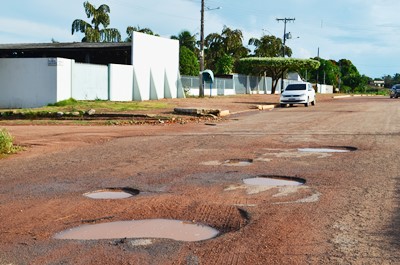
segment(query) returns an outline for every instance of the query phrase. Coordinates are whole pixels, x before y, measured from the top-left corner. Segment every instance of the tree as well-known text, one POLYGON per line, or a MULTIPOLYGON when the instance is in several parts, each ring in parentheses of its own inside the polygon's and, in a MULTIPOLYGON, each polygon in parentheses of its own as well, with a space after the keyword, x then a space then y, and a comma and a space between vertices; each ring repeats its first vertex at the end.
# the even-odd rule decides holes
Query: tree
POLYGON ((400 74, 398 73, 397 72, 394 76, 388 75, 382 77, 382 78, 385 82, 385 86, 386 88, 390 88, 394 85, 396 84, 400 84, 400 74))
POLYGON ((228 27, 224 26, 221 34, 215 33, 209 34, 205 39, 205 56, 207 68, 212 69, 216 69, 216 64, 220 58, 226 55, 231 56, 236 63, 239 59, 248 55, 249 51, 246 47, 243 46, 243 35, 241 31, 237 29, 233 30, 228 27))
POLYGON ((159 35, 154 33, 150 28, 141 28, 138 26, 136 27, 128 26, 126 30, 126 32, 128 36, 125 40, 125 42, 131 42, 132 40, 132 36, 134 31, 144 33, 150 35, 159 36, 159 35))
POLYGON ((185 30, 183 31, 181 31, 178 36, 171 36, 171 39, 179 40, 180 47, 184 46, 196 54, 198 54, 198 50, 196 46, 197 43, 195 35, 192 35, 189 31, 185 30))
POLYGON ((195 53, 185 46, 181 46, 180 49, 180 59, 179 64, 180 74, 183 75, 195 76, 199 75, 199 63, 197 58, 198 57, 194 54, 195 53))
MULTIPOLYGON (((264 35, 259 39, 255 38, 251 38, 248 43, 249 45, 253 45, 256 47, 254 51, 254 55, 257 57, 282 57, 282 51, 283 43, 281 39, 274 36, 264 35)), ((292 54, 292 50, 287 46, 285 46, 285 55, 289 56, 290 58, 292 54)))
POLYGON ((232 56, 224 54, 221 58, 219 58, 216 64, 216 74, 231 74, 233 70, 234 66, 234 60, 232 57, 232 56))
POLYGON ((298 72, 304 69, 317 69, 320 64, 318 61, 310 59, 300 59, 277 57, 273 58, 269 57, 250 57, 248 58, 244 58, 239 60, 239 64, 238 68, 240 73, 249 75, 268 76, 272 78, 272 94, 274 94, 279 80, 285 72, 290 71, 294 71, 298 72))
POLYGON ((301 71, 301 75, 307 79, 309 81, 315 83, 316 83, 318 79, 318 83, 322 83, 338 87, 339 80, 341 76, 340 67, 339 67, 337 62, 333 60, 327 60, 320 58, 315 57, 314 60, 320 61, 320 65, 316 71, 307 71, 305 70, 301 71))
POLYGON ((352 92, 359 86, 362 80, 361 81, 361 76, 358 71, 357 69, 350 60, 345 59, 341 59, 339 62, 342 79, 342 82, 344 86, 350 87, 352 92))
POLYGON ((72 24, 72 36, 76 32, 80 32, 85 34, 85 36, 82 40, 82 42, 118 42, 121 40, 121 36, 118 30, 113 28, 107 28, 110 23, 110 18, 108 14, 110 13, 110 9, 108 5, 103 4, 97 9, 87 1, 83 3, 83 4, 87 18, 92 18, 91 24, 83 20, 79 19, 74 20, 72 24), (103 28, 99 29, 101 25, 103 28))

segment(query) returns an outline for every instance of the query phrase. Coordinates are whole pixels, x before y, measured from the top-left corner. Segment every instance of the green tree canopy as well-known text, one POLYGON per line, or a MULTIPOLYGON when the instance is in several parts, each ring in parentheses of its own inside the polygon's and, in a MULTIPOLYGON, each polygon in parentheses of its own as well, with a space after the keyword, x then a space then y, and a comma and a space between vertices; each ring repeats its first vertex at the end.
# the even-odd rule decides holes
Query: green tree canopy
POLYGON ((350 60, 345 59, 341 59, 338 63, 339 63, 342 79, 342 83, 344 87, 345 86, 350 87, 351 91, 354 91, 362 82, 362 78, 357 69, 350 60))
POLYGON ((327 60, 320 58, 315 57, 314 60, 320 61, 320 65, 317 70, 313 71, 311 71, 305 70, 301 71, 301 75, 311 82, 316 83, 318 79, 318 83, 322 83, 338 87, 339 79, 340 81, 341 75, 340 68, 337 62, 333 60, 327 60))
POLYGON ((92 17, 91 24, 83 20, 79 19, 74 20, 72 24, 72 35, 76 32, 80 32, 85 34, 84 39, 83 37, 82 42, 118 42, 121 40, 121 36, 118 30, 113 28, 107 28, 110 23, 110 18, 109 16, 110 10, 109 6, 104 4, 97 8, 91 4, 87 1, 83 3, 83 5, 88 19, 92 17), (99 27, 102 26, 102 28, 99 27))
MULTIPOLYGON (((281 39, 274 36, 264 35, 259 39, 255 38, 251 38, 248 43, 249 45, 253 45, 255 46, 254 55, 257 57, 282 57, 282 51, 283 43, 281 39)), ((292 53, 292 51, 286 44, 285 49, 285 55, 289 57, 291 57, 292 53)))
POLYGON ((199 68, 200 68, 197 56, 194 54, 195 53, 185 46, 181 46, 180 49, 180 58, 179 65, 180 73, 181 75, 198 76, 199 74, 199 68))
POLYGON ((238 70, 243 74, 246 74, 262 76, 268 76, 272 78, 272 92, 274 95, 279 80, 286 72, 291 71, 299 72, 304 69, 317 69, 320 64, 318 61, 311 59, 301 59, 289 58, 277 57, 273 58, 269 57, 250 57, 248 58, 244 58, 239 60, 238 70))
POLYGON ((224 26, 221 34, 215 33, 209 34, 205 39, 205 59, 207 68, 216 70, 216 64, 220 58, 226 55, 230 56, 236 61, 243 57, 247 56, 249 52, 247 48, 243 46, 243 35, 241 31, 237 29, 233 30, 228 27, 224 26))
POLYGON ((385 82, 385 86, 386 88, 390 88, 394 85, 396 84, 400 84, 400 74, 398 73, 394 74, 393 76, 389 75, 383 76, 382 78, 385 82))
POLYGON ((216 64, 216 74, 230 74, 233 72, 234 64, 234 60, 232 57, 232 56, 224 54, 221 58, 219 58, 216 64))
POLYGON ((171 39, 179 40, 179 43, 181 47, 184 46, 196 54, 198 54, 198 50, 196 46, 197 44, 196 37, 195 33, 193 36, 189 31, 185 30, 183 31, 181 31, 178 36, 171 36, 171 39))
POLYGON ((159 36, 159 35, 154 33, 150 28, 141 28, 138 26, 136 27, 128 26, 126 30, 126 32, 128 36, 125 40, 125 42, 131 42, 132 40, 132 36, 134 31, 144 33, 150 35, 159 36))

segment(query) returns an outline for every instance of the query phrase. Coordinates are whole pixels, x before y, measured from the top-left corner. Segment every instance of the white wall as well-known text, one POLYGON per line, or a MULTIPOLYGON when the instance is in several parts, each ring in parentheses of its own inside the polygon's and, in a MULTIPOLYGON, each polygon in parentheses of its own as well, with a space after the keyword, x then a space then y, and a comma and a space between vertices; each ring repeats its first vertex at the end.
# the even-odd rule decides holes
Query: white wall
POLYGON ((56 79, 57 85, 57 92, 56 101, 51 103, 53 103, 67 99, 71 98, 72 94, 72 69, 74 62, 75 64, 74 60, 67 59, 61 58, 56 58, 57 62, 57 81, 56 79))
POLYGON ((57 65, 50 64, 47 58, 34 59, 20 58, 2 58, 0 61, 0 108, 21 108, 38 107, 52 103, 57 102, 57 65))
POLYGON ((110 94, 109 101, 133 101, 133 66, 127 65, 109 64, 109 86, 110 94))
POLYGON ((98 99, 103 100, 109 100, 108 89, 108 67, 103 65, 85 64, 79 63, 75 63, 72 68, 72 97, 77 100, 94 100, 98 99))
POLYGON ((134 100, 141 100, 158 99, 168 97, 174 98, 184 93, 178 93, 179 59, 179 41, 149 35, 137 32, 133 32, 132 43, 132 64, 134 68, 134 100))

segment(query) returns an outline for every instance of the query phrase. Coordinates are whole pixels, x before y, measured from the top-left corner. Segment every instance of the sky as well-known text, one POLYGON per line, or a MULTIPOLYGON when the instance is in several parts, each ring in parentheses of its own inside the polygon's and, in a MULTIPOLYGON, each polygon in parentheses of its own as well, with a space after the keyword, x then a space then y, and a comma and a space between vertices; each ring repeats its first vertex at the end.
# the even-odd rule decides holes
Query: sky
MULTIPOLYGON (((400 0, 282 0, 278 1, 266 0, 205 0, 206 8, 211 9, 205 12, 205 36, 211 33, 221 33, 224 26, 242 31, 244 38, 244 45, 253 48, 247 45, 249 38, 260 38, 264 35, 273 35, 283 39, 284 23, 276 19, 290 18, 295 20, 286 24, 286 32, 290 32, 293 37, 285 42, 293 51, 292 58, 313 58, 319 55, 321 58, 334 60, 347 59, 353 62, 361 74, 374 78, 400 73, 400 23, 398 16, 400 0)), ((0 44, 23 43, 48 43, 54 40, 60 42, 80 42, 83 37, 82 33, 71 34, 71 24, 76 19, 82 19, 90 23, 85 14, 82 0, 14 0, 4 2, 0 11, 0 44)), ((161 36, 168 38, 173 35, 177 35, 183 30, 187 30, 199 37, 201 0, 90 0, 91 4, 97 7, 106 3, 110 8, 110 28, 118 28, 124 40, 127 36, 126 31, 127 26, 137 26, 150 29, 161 36)))

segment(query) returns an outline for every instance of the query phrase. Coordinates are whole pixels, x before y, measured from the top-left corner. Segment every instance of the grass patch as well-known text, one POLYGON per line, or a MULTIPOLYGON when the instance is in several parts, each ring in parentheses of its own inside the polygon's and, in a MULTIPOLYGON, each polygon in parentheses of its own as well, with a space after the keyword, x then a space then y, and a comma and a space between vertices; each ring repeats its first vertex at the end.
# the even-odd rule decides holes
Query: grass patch
POLYGON ((16 152, 20 149, 19 148, 13 145, 13 138, 9 132, 5 129, 0 129, 0 154, 11 154, 16 152))
MULTIPOLYGON (((35 112, 45 111, 48 112, 56 112, 60 111, 65 112, 72 112, 79 111, 84 112, 90 109, 95 109, 97 113, 102 112, 107 112, 111 113, 116 112, 123 112, 144 111, 148 110, 157 109, 169 108, 170 106, 167 102, 153 101, 146 101, 144 102, 140 101, 118 102, 102 100, 92 100, 78 101, 72 98, 71 98, 40 108, 34 109, 35 112)), ((21 112, 28 112, 34 110, 21 110, 21 112)))

